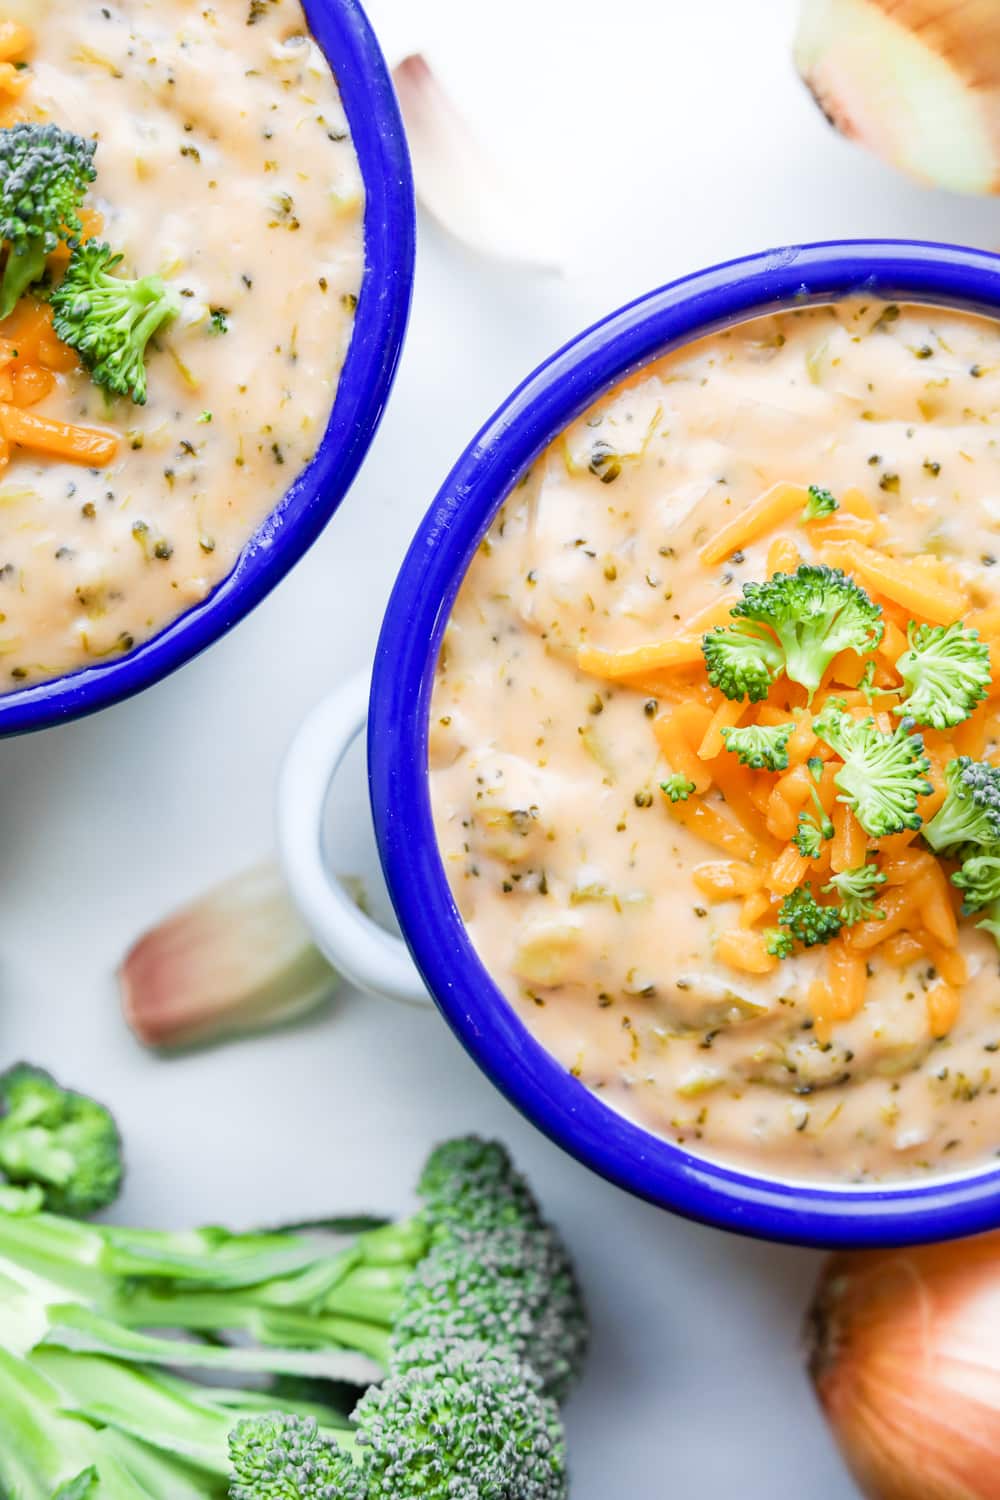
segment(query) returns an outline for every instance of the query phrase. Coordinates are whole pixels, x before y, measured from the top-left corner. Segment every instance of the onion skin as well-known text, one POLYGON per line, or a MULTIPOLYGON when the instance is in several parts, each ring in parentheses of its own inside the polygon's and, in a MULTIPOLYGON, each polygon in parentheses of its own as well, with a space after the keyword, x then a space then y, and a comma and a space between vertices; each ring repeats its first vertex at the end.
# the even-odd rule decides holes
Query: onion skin
POLYGON ((827 1264, 806 1324, 810 1371, 820 1401, 852 1474, 869 1500, 996 1500, 1000 1493, 1000 1232, 962 1242, 911 1249, 838 1255, 827 1264))
POLYGON ((804 81, 835 128, 922 182, 966 193, 994 194, 1000 192, 1000 7, 995 0, 803 0, 794 58, 804 81))

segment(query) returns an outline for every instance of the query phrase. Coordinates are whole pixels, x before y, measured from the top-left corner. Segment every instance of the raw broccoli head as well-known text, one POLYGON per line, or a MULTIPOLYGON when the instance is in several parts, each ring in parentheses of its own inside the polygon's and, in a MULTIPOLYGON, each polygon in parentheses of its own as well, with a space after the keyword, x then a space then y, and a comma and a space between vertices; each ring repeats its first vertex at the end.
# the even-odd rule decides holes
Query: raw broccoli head
POLYGON ((807 882, 786 896, 779 907, 778 919, 782 927, 786 928, 796 941, 807 947, 826 943, 838 934, 843 924, 839 908, 835 906, 825 906, 818 903, 813 893, 811 884, 807 882))
POLYGON ((964 756, 949 762, 945 770, 946 798, 938 812, 923 829, 924 838, 936 853, 948 853, 966 845, 982 846, 1000 841, 1000 769, 964 756))
POLYGON ((787 746, 795 727, 794 722, 775 726, 754 725, 734 728, 723 727, 721 731, 727 749, 736 754, 740 763, 754 769, 777 771, 787 768, 789 761, 787 746))
POLYGON ((439 1234, 470 1234, 509 1226, 530 1228, 543 1223, 539 1205, 525 1179, 514 1166, 506 1149, 498 1142, 468 1136, 445 1142, 433 1151, 425 1164, 417 1190, 424 1204, 425 1217, 439 1234))
POLYGON ((229 1446, 232 1475, 229 1500, 363 1500, 367 1492, 362 1472, 351 1456, 320 1431, 314 1418, 277 1413, 241 1420, 230 1435, 229 1446))
POLYGON ((179 299, 158 275, 132 280, 112 274, 123 258, 101 242, 91 241, 75 247, 66 275, 51 297, 56 334, 79 354, 95 382, 113 394, 130 397, 137 405, 145 404, 147 393, 145 355, 150 338, 181 309, 179 299))
POLYGON ((875 838, 921 827, 922 819, 918 810, 918 799, 934 790, 926 778, 931 766, 924 752, 922 737, 909 733, 908 722, 901 723, 890 735, 878 731, 872 718, 857 720, 836 705, 828 704, 813 726, 815 731, 844 762, 833 778, 842 795, 838 798, 851 808, 865 832, 875 838))
POLYGON ((703 637, 702 646, 709 681, 729 699, 759 701, 766 698, 770 687, 782 668, 782 652, 774 638, 767 630, 745 621, 736 626, 715 628, 703 637))
POLYGON ((660 784, 662 790, 672 803, 687 800, 695 790, 695 783, 689 779, 678 773, 674 773, 660 784))
POLYGON ((808 487, 808 498, 800 519, 805 523, 831 515, 839 508, 839 503, 828 489, 813 484, 808 487))
POLYGON ((37 1184, 44 1194, 46 1205, 51 1211, 79 1217, 104 1209, 118 1196, 123 1170, 121 1141, 114 1120, 104 1107, 88 1097, 61 1088, 46 1071, 21 1063, 0 1076, 0 1171, 15 1185, 37 1184))
POLYGON ((403 1310, 395 1322, 393 1339, 396 1350, 421 1340, 433 1339, 443 1346, 467 1339, 507 1348, 537 1371, 546 1393, 562 1401, 581 1373, 588 1346, 588 1320, 571 1261, 556 1231, 547 1227, 531 1229, 508 1228, 438 1243, 414 1271, 404 1292, 403 1310))
POLYGON ((567 1478, 564 1440, 556 1404, 539 1394, 535 1375, 507 1352, 476 1344, 459 1344, 443 1350, 432 1344, 404 1352, 405 1368, 366 1393, 353 1414, 369 1500, 566 1500, 567 1478))
POLYGON ((732 609, 736 632, 752 627, 772 632, 779 645, 781 664, 788 677, 806 688, 811 698, 833 658, 846 649, 862 654, 874 650, 881 640, 884 628, 880 607, 841 570, 822 565, 802 564, 793 575, 777 574, 766 582, 744 584, 743 599, 732 609))
POLYGON ((964 721, 986 695, 992 679, 988 645, 979 639, 977 632, 957 621, 947 626, 910 623, 908 632, 909 648, 897 661, 896 666, 903 679, 907 696, 894 712, 906 715, 920 724, 939 729, 952 727, 964 721))
POLYGON ((885 913, 878 911, 874 904, 881 886, 885 884, 886 877, 874 864, 866 863, 852 869, 833 874, 829 883, 821 887, 824 893, 836 895, 839 899, 839 908, 844 926, 851 926, 862 921, 884 918, 885 913))
POLYGON ((50 125, 22 123, 0 130, 0 238, 10 244, 0 287, 0 319, 8 316, 25 291, 44 276, 46 259, 64 239, 81 232, 79 210, 88 187, 96 178, 93 159, 97 144, 50 125))

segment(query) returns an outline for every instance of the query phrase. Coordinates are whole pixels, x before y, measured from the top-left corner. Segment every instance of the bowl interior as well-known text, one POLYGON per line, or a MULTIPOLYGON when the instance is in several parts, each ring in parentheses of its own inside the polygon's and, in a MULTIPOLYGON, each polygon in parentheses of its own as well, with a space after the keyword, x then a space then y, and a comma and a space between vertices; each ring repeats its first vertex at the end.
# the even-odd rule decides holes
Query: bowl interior
POLYGON ((126 656, 0 696, 0 736, 29 731, 90 713, 144 689, 211 645, 263 599, 313 543, 343 500, 372 442, 386 404, 400 356, 409 313, 415 252, 415 203, 408 149, 389 70, 374 34, 357 0, 302 0, 311 31, 329 61, 341 92, 365 186, 365 266, 353 333, 327 429, 311 465, 296 478, 281 501, 251 536, 231 573, 207 598, 126 656))
POLYGON ((373 813, 383 868, 400 924, 429 990, 469 1053, 516 1106, 557 1142, 608 1179, 660 1205, 731 1230, 798 1243, 844 1247, 916 1242, 977 1232, 1000 1224, 1000 1169, 982 1169, 921 1184, 845 1188, 753 1175, 695 1155, 647 1131, 614 1111, 564 1070, 527 1031, 476 955, 448 887, 432 822, 427 772, 427 726, 438 648, 462 578, 499 505, 540 452, 605 390, 669 350, 735 322, 790 306, 826 302, 864 291, 884 300, 926 302, 1000 318, 1000 256, 954 246, 901 242, 839 242, 766 252, 688 277, 623 308, 560 350, 519 387, 465 450, 424 520, 401 570, 385 619, 376 657, 369 726, 369 762, 373 813))

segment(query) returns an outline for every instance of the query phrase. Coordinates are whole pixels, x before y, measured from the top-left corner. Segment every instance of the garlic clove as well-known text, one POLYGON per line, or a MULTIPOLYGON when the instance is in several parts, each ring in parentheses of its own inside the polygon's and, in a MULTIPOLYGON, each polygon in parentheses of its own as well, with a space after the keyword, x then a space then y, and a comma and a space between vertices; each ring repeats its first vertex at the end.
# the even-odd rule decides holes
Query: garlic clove
POLYGON ((124 959, 119 974, 124 1015, 135 1036, 147 1046, 165 1049, 181 1048, 281 1024, 315 1009, 331 994, 339 979, 314 945, 288 894, 281 872, 275 863, 266 863, 234 877, 168 918, 139 939, 124 959))
POLYGON ((1000 192, 1000 7, 992 0, 968 0, 963 4, 942 5, 939 0, 803 0, 795 51, 796 65, 823 112, 837 129, 920 181, 959 192, 987 194, 1000 192))
POLYGON ((532 193, 532 185, 521 177, 516 183, 484 148, 467 121, 461 116, 422 54, 410 54, 394 68, 393 76, 407 133, 418 200, 423 208, 449 233, 479 254, 549 270, 560 269, 562 258, 544 200, 532 193))

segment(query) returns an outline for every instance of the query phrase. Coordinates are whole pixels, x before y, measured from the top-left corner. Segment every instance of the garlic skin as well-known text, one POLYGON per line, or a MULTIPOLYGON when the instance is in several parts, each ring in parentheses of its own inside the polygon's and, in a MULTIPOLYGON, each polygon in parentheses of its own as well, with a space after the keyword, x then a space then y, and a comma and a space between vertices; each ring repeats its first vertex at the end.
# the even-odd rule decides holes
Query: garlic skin
POLYGON ((821 1404, 854 1477, 869 1500, 995 1500, 1000 1491, 1000 1232, 939 1246, 836 1256, 825 1268, 806 1326, 810 1371, 821 1404))
POLYGON ((796 66, 822 111, 839 131, 924 183, 968 194, 1000 193, 1000 4, 987 0, 803 0, 795 49, 796 66))
POLYGON ((125 1021, 142 1044, 159 1049, 185 1048, 229 1036, 271 1028, 309 1012, 324 1002, 338 983, 338 977, 317 949, 290 898, 278 865, 269 862, 230 879, 144 934, 129 951, 118 972, 125 1021))

